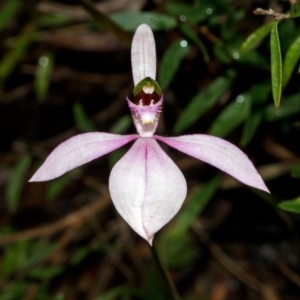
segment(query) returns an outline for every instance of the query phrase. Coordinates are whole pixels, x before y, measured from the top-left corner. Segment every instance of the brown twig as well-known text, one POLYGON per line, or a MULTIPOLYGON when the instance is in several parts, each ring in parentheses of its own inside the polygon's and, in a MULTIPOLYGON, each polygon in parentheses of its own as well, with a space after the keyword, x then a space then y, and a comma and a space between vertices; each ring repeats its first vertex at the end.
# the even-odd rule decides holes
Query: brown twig
POLYGON ((31 239, 39 237, 49 236, 57 233, 71 226, 78 226, 83 223, 90 218, 101 211, 105 210, 110 204, 110 197, 107 195, 98 200, 59 220, 48 225, 37 228, 32 229, 9 235, 0 237, 0 245, 5 245, 17 242, 19 241, 31 239))
POLYGON ((290 18, 290 14, 288 13, 278 13, 271 9, 271 8, 267 10, 261 8, 257 8, 252 12, 256 15, 268 15, 272 17, 273 17, 274 20, 278 21, 284 19, 288 19, 290 18))
POLYGON ((265 300, 279 300, 279 299, 274 289, 268 285, 262 283, 258 281, 247 273, 228 256, 218 245, 211 240, 209 235, 204 231, 200 222, 196 221, 193 225, 192 228, 196 234, 199 239, 206 245, 211 253, 226 270, 235 277, 253 290, 262 294, 265 300))

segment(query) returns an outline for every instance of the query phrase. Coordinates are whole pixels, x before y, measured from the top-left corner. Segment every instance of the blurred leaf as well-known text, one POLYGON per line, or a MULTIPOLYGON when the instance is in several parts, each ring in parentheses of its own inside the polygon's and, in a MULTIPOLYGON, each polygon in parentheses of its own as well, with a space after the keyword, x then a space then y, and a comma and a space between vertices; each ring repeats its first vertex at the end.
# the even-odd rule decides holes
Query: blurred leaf
POLYGON ((239 95, 236 100, 225 107, 213 123, 208 131, 209 134, 220 137, 224 137, 246 120, 250 112, 251 102, 252 100, 248 93, 244 95, 239 95))
MULTIPOLYGON (((121 134, 127 132, 130 127, 132 123, 131 117, 128 115, 122 117, 110 128, 109 132, 117 134, 121 134)), ((125 150, 123 149, 118 149, 109 154, 109 162, 111 167, 114 166, 115 163, 121 159, 125 153, 125 150)))
POLYGON ((212 198, 216 192, 219 186, 220 181, 220 177, 218 175, 203 186, 196 191, 195 193, 187 202, 181 209, 175 220, 174 224, 172 224, 172 230, 170 234, 169 238, 179 240, 184 237, 195 219, 199 217, 204 209, 212 198))
POLYGON ((291 172, 291 176, 294 178, 300 178, 300 166, 299 164, 294 166, 293 165, 291 172))
POLYGON ((209 85, 205 89, 201 91, 192 98, 187 106, 183 111, 174 126, 174 131, 176 134, 180 133, 192 125, 204 114, 213 106, 228 89, 232 83, 233 78, 225 77, 219 77, 209 85))
POLYGON ((231 64, 232 60, 232 57, 229 51, 225 45, 221 42, 216 42, 213 47, 213 51, 217 59, 221 62, 225 64, 231 64))
POLYGON ((5 278, 9 276, 15 272, 22 266, 28 255, 29 243, 28 241, 22 241, 15 243, 4 249, 4 253, 2 256, 0 268, 0 278, 5 278))
POLYGON ((165 52, 162 58, 159 70, 158 77, 158 83, 159 83, 162 90, 166 90, 174 77, 179 67, 181 62, 188 52, 189 52, 190 48, 188 45, 187 41, 183 40, 178 40, 171 44, 170 46, 165 52))
POLYGON ((42 241, 43 242, 39 242, 35 243, 30 252, 30 255, 28 255, 27 259, 23 261, 22 266, 24 268, 30 268, 36 264, 42 261, 48 257, 57 249, 57 245, 55 244, 42 241))
POLYGON ((296 198, 288 201, 284 201, 278 204, 278 207, 286 211, 292 212, 295 213, 300 213, 300 197, 298 197, 296 198))
POLYGON ((111 20, 112 20, 121 27, 125 30, 130 31, 135 31, 140 24, 145 23, 149 25, 153 30, 167 30, 176 27, 176 19, 168 15, 160 14, 153 12, 138 12, 129 11, 125 12, 117 12, 110 15, 111 20))
POLYGON ((6 202, 9 212, 14 212, 17 210, 24 183, 25 183, 26 179, 26 175, 31 163, 31 156, 27 154, 24 154, 15 165, 12 172, 11 176, 6 188, 6 202))
POLYGON ((273 24, 274 23, 270 22, 264 25, 263 25, 257 29, 251 34, 248 36, 241 46, 240 51, 240 52, 242 55, 247 53, 259 44, 264 37, 270 32, 273 25, 273 24))
POLYGON ((4 5, 2 5, 0 12, 0 31, 7 26, 7 25, 13 18, 17 12, 19 8, 22 3, 22 0, 7 0, 4 5))
POLYGON ((51 78, 53 67, 54 62, 52 54, 45 54, 39 58, 38 63, 36 70, 35 77, 34 85, 35 89, 34 88, 37 98, 40 100, 44 100, 48 93, 49 85, 50 87, 51 78))
POLYGON ((80 171, 77 169, 69 171, 66 175, 65 173, 65 175, 55 179, 51 181, 47 184, 46 196, 47 200, 51 200, 50 201, 56 198, 65 188, 77 175, 80 171))
POLYGON ((300 96, 300 92, 297 93, 286 98, 282 102, 280 109, 280 111, 276 110, 273 105, 270 105, 266 107, 265 112, 266 120, 270 122, 275 121, 282 120, 280 119, 286 118, 299 112, 300 110, 300 100, 299 102, 300 96))
POLYGON ((180 25, 180 29, 183 34, 189 39, 195 43, 199 48, 202 53, 205 62, 208 62, 209 60, 209 56, 206 48, 204 44, 197 35, 191 27, 184 23, 185 24, 180 25))
POLYGON ((128 293, 129 289, 128 287, 124 286, 119 286, 115 288, 114 288, 102 295, 96 298, 95 300, 113 300, 118 299, 115 297, 118 297, 125 293, 128 293))
POLYGON ((205 12, 203 5, 196 7, 192 6, 188 4, 177 2, 167 2, 165 6, 167 13, 172 15, 178 18, 183 22, 191 22, 194 24, 196 24, 201 21, 207 18, 207 14, 205 12))
POLYGON ((72 20, 73 19, 69 16, 65 14, 56 13, 54 14, 48 14, 42 15, 42 16, 39 21, 39 27, 45 27, 52 28, 64 26, 71 22, 72 20))
POLYGON ((257 84, 253 85, 250 89, 250 93, 253 104, 262 107, 264 107, 264 105, 268 100, 270 90, 269 89, 269 80, 261 82, 260 82, 257 84))
POLYGON ((34 18, 25 25, 23 29, 19 35, 16 39, 13 46, 2 58, 0 62, 0 84, 1 86, 9 76, 23 56, 34 37, 37 25, 37 18, 34 18))
POLYGON ((291 18, 299 17, 300 15, 300 2, 298 1, 296 1, 296 2, 292 4, 291 8, 289 13, 291 18))
POLYGON ((79 129, 83 132, 85 132, 96 131, 96 127, 94 125, 90 120, 90 119, 86 114, 82 106, 79 102, 75 102, 73 105, 73 116, 76 124, 79 129))
POLYGON ((146 274, 147 294, 147 299, 152 300, 152 299, 159 300, 165 300, 166 298, 166 294, 164 290, 162 289, 162 285, 159 281, 159 279, 158 274, 153 271, 152 269, 148 269, 147 271, 146 269, 146 274))
POLYGON ((283 65, 283 87, 285 87, 289 81, 293 71, 300 56, 300 35, 299 35, 290 46, 284 58, 283 65))
POLYGON ((28 277, 38 280, 42 281, 50 279, 57 276, 63 272, 63 267, 59 266, 45 267, 45 266, 43 267, 35 268, 29 271, 28 273, 28 277))
POLYGON ((132 119, 131 118, 129 115, 125 115, 125 116, 120 117, 110 129, 109 132, 117 134, 121 134, 127 132, 130 127, 132 123, 132 119))
POLYGON ((260 124, 263 118, 263 113, 260 111, 257 112, 249 116, 246 121, 243 128, 242 139, 241 137, 240 145, 243 147, 247 146, 252 139, 260 124))
POLYGON ((103 29, 112 33, 124 42, 129 45, 131 44, 132 36, 127 32, 116 22, 109 16, 107 14, 103 13, 95 7, 94 3, 90 0, 79 0, 80 3, 89 13, 97 22, 99 26, 103 29))
POLYGON ((275 107, 278 109, 280 105, 281 96, 282 88, 282 61, 278 31, 278 23, 276 20, 273 24, 271 31, 270 41, 271 53, 271 72, 272 86, 272 90, 274 102, 275 107))
POLYGON ((24 299, 24 297, 23 297, 28 289, 28 283, 15 280, 13 281, 11 281, 8 285, 4 285, 1 289, 1 300, 13 300, 24 299))

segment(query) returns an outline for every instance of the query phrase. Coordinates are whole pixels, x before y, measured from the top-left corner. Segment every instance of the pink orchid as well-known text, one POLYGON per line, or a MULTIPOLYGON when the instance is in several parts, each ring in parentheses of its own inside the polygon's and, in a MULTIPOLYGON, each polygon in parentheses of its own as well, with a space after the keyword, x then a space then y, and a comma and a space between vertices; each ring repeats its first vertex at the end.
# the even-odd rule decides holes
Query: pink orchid
POLYGON ((118 212, 124 219, 137 233, 151 244, 155 233, 171 220, 181 207, 187 193, 187 185, 184 177, 180 170, 161 148, 157 141, 162 142, 180 151, 212 165, 229 174, 244 184, 269 192, 262 179, 251 162, 245 154, 234 145, 220 138, 202 134, 186 135, 175 137, 164 137, 154 135, 157 127, 163 102, 163 97, 159 86, 156 81, 156 58, 155 43, 152 31, 148 25, 142 24, 137 29, 133 38, 131 55, 134 86, 134 103, 127 99, 127 100, 138 135, 121 135, 98 132, 79 134, 60 144, 48 157, 44 163, 33 176, 30 181, 46 181, 60 176, 72 169, 108 153, 130 142, 135 140, 134 144, 124 156, 116 163, 111 172, 109 180, 109 188, 112 200, 118 212))

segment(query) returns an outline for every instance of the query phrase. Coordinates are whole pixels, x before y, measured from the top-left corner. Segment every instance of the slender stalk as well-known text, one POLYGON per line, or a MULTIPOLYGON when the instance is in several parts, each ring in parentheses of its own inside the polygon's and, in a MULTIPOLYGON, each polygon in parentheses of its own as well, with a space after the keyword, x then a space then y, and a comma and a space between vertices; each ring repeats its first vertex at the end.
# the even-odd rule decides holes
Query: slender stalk
POLYGON ((177 290, 169 274, 162 264, 160 260, 159 255, 155 246, 155 244, 153 244, 151 248, 152 255, 158 271, 159 271, 161 278, 163 282, 164 286, 165 289, 168 294, 168 299, 171 300, 179 300, 181 299, 177 290))
POLYGON ((112 32, 126 43, 129 45, 131 44, 132 36, 131 34, 125 31, 118 25, 114 22, 107 16, 98 10, 90 0, 79 0, 79 2, 94 18, 103 28, 112 32))

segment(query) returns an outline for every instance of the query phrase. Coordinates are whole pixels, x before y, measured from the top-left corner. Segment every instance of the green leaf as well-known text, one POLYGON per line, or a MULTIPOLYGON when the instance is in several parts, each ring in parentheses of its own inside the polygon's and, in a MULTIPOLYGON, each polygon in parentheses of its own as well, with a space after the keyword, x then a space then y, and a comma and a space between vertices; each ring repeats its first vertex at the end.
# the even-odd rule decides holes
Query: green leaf
POLYGON ((205 20, 203 19, 207 18, 207 14, 205 12, 203 5, 196 7, 194 7, 188 4, 177 2, 167 2, 165 6, 165 8, 168 14, 175 16, 175 17, 180 19, 182 22, 186 21, 191 23, 196 24, 200 21, 205 20))
POLYGON ((43 267, 35 268, 29 271, 28 276, 30 278, 42 281, 47 280, 53 278, 57 276, 63 272, 63 267, 59 266, 45 267, 45 266, 43 267))
POLYGON ((276 20, 273 24, 271 31, 270 39, 271 55, 271 73, 272 87, 272 91, 274 102, 276 109, 279 109, 281 97, 282 87, 282 61, 280 45, 278 33, 278 23, 276 20))
POLYGON ((42 241, 40 242, 35 243, 34 247, 32 247, 30 255, 28 255, 26 260, 23 260, 22 265, 22 267, 28 269, 41 262, 48 257, 55 251, 57 250, 57 245, 42 241))
POLYGON ((180 133, 192 125, 204 114, 213 106, 228 89, 232 83, 233 78, 225 77, 219 77, 209 85, 202 91, 197 94, 191 99, 189 103, 180 116, 174 126, 174 131, 176 134, 180 133))
POLYGON ((79 102, 75 102, 73 106, 73 116, 76 124, 79 129, 84 132, 96 131, 96 127, 94 125, 90 120, 90 119, 85 112, 82 106, 79 102))
POLYGON ((299 35, 290 46, 284 58, 283 65, 283 87, 285 87, 289 81, 293 71, 299 59, 300 55, 300 35, 299 35))
POLYGON ((248 36, 241 46, 240 51, 241 55, 245 54, 247 53, 258 45, 266 35, 270 32, 273 25, 273 23, 271 22, 262 26, 257 29, 251 34, 248 36))
POLYGON ((128 115, 126 115, 118 119, 110 129, 109 132, 117 134, 122 134, 126 132, 127 132, 130 127, 132 123, 132 120, 130 116, 128 115))
POLYGON ((96 298, 95 300, 113 300, 117 299, 117 297, 123 294, 128 292, 128 288, 125 286, 119 286, 115 288, 114 288, 102 295, 96 298))
POLYGON ((49 87, 50 86, 51 78, 53 67, 54 62, 52 54, 45 54, 39 58, 37 66, 35 75, 34 88, 37 98, 42 101, 47 96, 49 87))
POLYGON ((8 207, 9 212, 14 212, 17 210, 23 186, 26 180, 26 175, 31 163, 31 156, 27 154, 24 154, 15 165, 12 172, 10 179, 6 188, 6 203, 8 207))
POLYGON ((284 201, 278 204, 278 207, 284 210, 295 213, 300 213, 300 197, 298 197, 296 198, 288 201, 284 201))
POLYGON ((299 17, 300 15, 300 2, 298 1, 296 1, 296 2, 292 4, 291 9, 289 13, 291 18, 299 17))
POLYGON ((162 58, 159 70, 158 77, 158 83, 159 83, 162 90, 166 90, 174 77, 178 69, 181 62, 188 52, 189 52, 190 48, 188 45, 187 41, 183 40, 177 40, 167 49, 162 58))
POLYGON ((274 108, 274 105, 270 105, 266 107, 265 112, 266 120, 270 122, 277 121, 286 118, 299 112, 300 112, 300 100, 299 102, 300 96, 300 92, 297 93, 286 98, 282 102, 281 106, 279 111, 274 108))
POLYGON ((110 18, 123 29, 129 31, 135 31, 138 26, 143 23, 147 24, 154 30, 168 30, 176 27, 176 19, 168 15, 160 14, 153 12, 131 12, 117 12, 110 15, 110 18))
POLYGON ((182 238, 186 235, 188 230, 196 218, 198 218, 204 209, 212 198, 216 192, 219 186, 220 182, 220 178, 221 177, 217 176, 211 180, 203 186, 196 191, 194 195, 190 198, 180 211, 178 215, 175 220, 174 224, 172 224, 172 230, 170 233, 170 239, 176 239, 180 240, 182 238))
POLYGON ((208 131, 208 133, 215 136, 224 137, 227 135, 242 123, 246 120, 250 112, 251 102, 252 100, 249 94, 239 95, 236 100, 228 105, 222 111, 213 123, 208 131))
POLYGON ((1 259, 0 272, 0 278, 4 279, 9 276, 13 273, 17 271, 23 264, 24 260, 28 259, 27 258, 29 246, 29 242, 27 241, 20 241, 5 248, 1 259))
POLYGON ((50 201, 56 198, 65 188, 65 187, 81 172, 77 169, 70 171, 66 174, 65 175, 60 177, 53 180, 47 184, 46 196, 47 200, 51 200, 50 201))
POLYGON ((3 5, 2 6, 0 10, 0 31, 4 28, 6 27, 16 14, 19 8, 22 3, 22 0, 7 0, 5 4, 3 5))
POLYGON ((0 62, 0 84, 1 86, 10 75, 16 66, 23 56, 30 44, 34 38, 35 33, 37 25, 37 19, 33 19, 27 23, 23 28, 23 29, 19 35, 15 40, 13 47, 3 56, 0 62))
POLYGON ((291 170, 291 175, 294 179, 295 178, 299 179, 300 177, 300 164, 296 164, 298 165, 294 165, 291 170))
POLYGON ((193 41, 199 48, 203 55, 205 63, 209 61, 209 56, 206 48, 204 44, 197 35, 191 27, 186 24, 181 24, 180 27, 181 32, 189 39, 193 41))
MULTIPOLYGON (((132 123, 131 117, 128 115, 122 117, 110 128, 109 132, 120 134, 125 133, 130 127, 132 123)), ((118 149, 109 154, 109 162, 111 167, 125 154, 125 150, 123 149, 118 149)))
POLYGON ((243 147, 247 146, 252 139, 260 124, 263 118, 263 114, 260 110, 249 117, 247 119, 244 125, 243 130, 242 137, 240 143, 241 146, 243 147))

